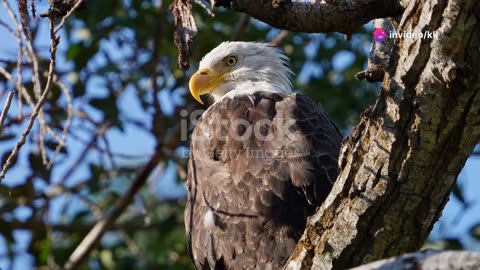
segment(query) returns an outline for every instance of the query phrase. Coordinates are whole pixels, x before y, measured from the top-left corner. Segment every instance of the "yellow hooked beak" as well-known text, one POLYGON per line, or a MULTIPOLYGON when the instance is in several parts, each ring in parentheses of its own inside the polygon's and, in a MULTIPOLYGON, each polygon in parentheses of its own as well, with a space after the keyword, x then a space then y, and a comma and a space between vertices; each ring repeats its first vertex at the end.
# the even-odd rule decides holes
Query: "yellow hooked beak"
POLYGON ((191 94, 199 103, 203 104, 203 102, 199 96, 212 92, 215 88, 224 83, 224 77, 228 74, 221 74, 217 73, 205 68, 206 69, 201 69, 196 72, 190 79, 189 83, 189 87, 191 94))

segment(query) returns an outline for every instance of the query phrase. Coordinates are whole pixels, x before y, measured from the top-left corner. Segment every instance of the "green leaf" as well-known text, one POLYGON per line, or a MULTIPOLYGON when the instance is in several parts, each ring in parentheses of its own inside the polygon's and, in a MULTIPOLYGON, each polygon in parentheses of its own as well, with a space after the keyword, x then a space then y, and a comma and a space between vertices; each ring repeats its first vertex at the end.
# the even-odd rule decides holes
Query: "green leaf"
MULTIPOLYGON (((46 140, 48 141, 45 141, 45 146, 49 149, 53 151, 56 151, 59 144, 58 142, 50 140, 46 140)), ((64 154, 68 154, 67 152, 67 148, 65 147, 61 147, 59 150, 60 153, 64 154)))
POLYGON ((13 243, 14 241, 13 234, 13 230, 10 225, 10 223, 5 221, 2 219, 0 219, 0 233, 7 241, 8 242, 13 243))
POLYGON ((101 187, 100 182, 101 178, 105 175, 105 171, 104 168, 95 164, 92 163, 89 165, 90 169, 90 180, 88 183, 89 188, 91 193, 93 193, 99 191, 101 187))
MULTIPOLYGON (((3 155, 1 161, 1 165, 6 164, 6 162, 12 152, 13 149, 6 151, 3 155)), ((17 161, 17 156, 16 156, 11 160, 12 166, 13 167, 14 167, 17 161)), ((8 172, 7 173, 8 175, 8 172)))
POLYGON ((480 224, 476 224, 478 225, 474 225, 470 230, 470 235, 477 240, 480 241, 480 224))
POLYGON ((461 243, 460 239, 456 238, 449 238, 451 239, 446 239, 445 242, 446 242, 445 249, 454 250, 464 250, 463 244, 461 243))
POLYGON ((38 177, 45 180, 48 184, 50 181, 51 173, 51 169, 47 169, 46 165, 43 164, 43 161, 39 153, 30 153, 28 157, 28 158, 33 174, 38 177))
POLYGON ((92 98, 89 103, 94 107, 99 110, 103 112, 104 116, 104 122, 107 122, 123 131, 122 124, 119 119, 119 112, 116 101, 116 97, 111 93, 110 95, 105 98, 92 98))
POLYGON ((66 55, 67 60, 73 60, 77 58, 82 55, 83 51, 84 49, 85 51, 85 46, 80 43, 78 44, 72 44, 68 49, 66 55))
POLYGON ((26 183, 18 185, 11 187, 4 185, 0 185, 0 198, 15 198, 13 199, 21 198, 27 202, 32 202, 35 197, 35 192, 32 181, 27 181, 26 183))
POLYGON ((5 141, 10 140, 16 138, 16 135, 12 133, 13 134, 2 134, 2 136, 0 136, 0 141, 5 141))
POLYGON ((452 193, 457 200, 458 200, 465 208, 468 204, 465 199, 458 183, 456 183, 453 188, 452 193))

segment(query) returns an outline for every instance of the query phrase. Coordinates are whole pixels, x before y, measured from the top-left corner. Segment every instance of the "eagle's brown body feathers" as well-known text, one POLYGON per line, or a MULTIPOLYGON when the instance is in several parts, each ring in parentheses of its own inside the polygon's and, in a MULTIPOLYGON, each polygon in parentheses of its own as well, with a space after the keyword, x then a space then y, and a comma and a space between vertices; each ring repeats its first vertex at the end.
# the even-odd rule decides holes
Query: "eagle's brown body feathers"
POLYGON ((282 269, 304 230, 307 218, 326 198, 338 173, 337 161, 341 140, 341 135, 325 113, 313 102, 303 95, 263 92, 256 92, 252 94, 226 97, 215 103, 203 114, 192 135, 191 154, 187 184, 188 190, 188 200, 185 214, 186 228, 190 251, 197 269, 282 269))

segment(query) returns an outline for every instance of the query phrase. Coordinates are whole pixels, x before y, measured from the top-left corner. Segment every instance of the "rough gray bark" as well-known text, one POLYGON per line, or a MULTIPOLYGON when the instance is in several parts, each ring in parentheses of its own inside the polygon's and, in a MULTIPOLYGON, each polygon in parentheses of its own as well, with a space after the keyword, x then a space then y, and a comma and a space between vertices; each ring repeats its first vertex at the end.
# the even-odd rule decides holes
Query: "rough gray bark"
POLYGON ((475 0, 418 0, 408 2, 398 27, 399 32, 414 32, 437 31, 438 37, 430 39, 396 39, 390 66, 387 70, 380 95, 374 107, 365 113, 350 140, 343 146, 340 158, 341 172, 332 192, 325 203, 309 221, 308 226, 286 268, 291 269, 344 269, 380 259, 418 250, 431 231, 433 224, 439 217, 459 173, 480 137, 480 4, 475 0))
POLYGON ((420 252, 408 254, 395 258, 378 261, 350 269, 351 270, 392 270, 396 269, 409 270, 476 270, 480 269, 480 253, 469 252, 465 251, 435 251, 429 250, 420 252))
POLYGON ((278 0, 218 0, 214 3, 219 6, 231 7, 237 11, 246 13, 255 18, 269 24, 274 27, 286 30, 298 32, 341 32, 346 34, 350 34, 359 28, 364 24, 375 18, 380 18, 397 15, 400 7, 397 0, 346 0, 302 1, 278 0))

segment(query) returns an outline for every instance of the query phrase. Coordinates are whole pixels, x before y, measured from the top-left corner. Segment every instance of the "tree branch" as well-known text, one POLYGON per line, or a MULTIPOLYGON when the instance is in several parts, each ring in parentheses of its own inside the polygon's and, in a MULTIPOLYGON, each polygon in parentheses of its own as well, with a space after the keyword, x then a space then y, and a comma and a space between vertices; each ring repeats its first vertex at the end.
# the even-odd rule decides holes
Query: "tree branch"
MULTIPOLYGON (((67 4, 72 6, 67 9, 68 10, 66 14, 60 14, 62 15, 62 19, 60 23, 57 26, 54 31, 55 34, 59 32, 58 31, 62 29, 67 19, 83 4, 83 0, 77 0, 76 2, 75 1, 71 1, 71 3, 67 4)), ((49 9, 49 11, 50 12, 52 12, 54 10, 56 10, 56 8, 49 9)), ((54 15, 50 14, 50 16, 56 16, 58 15, 54 15)))
POLYGON ((48 71, 47 80, 45 87, 42 94, 39 99, 30 118, 26 128, 22 134, 20 139, 15 146, 13 150, 8 157, 0 173, 0 182, 2 178, 3 179, 5 175, 9 168, 13 165, 13 161, 16 157, 20 149, 26 142, 26 138, 30 133, 33 127, 33 125, 38 116, 41 112, 43 105, 47 99, 53 84, 53 78, 55 73, 56 51, 57 47, 59 43, 59 37, 54 34, 54 23, 53 19, 50 19, 50 33, 51 37, 50 48, 50 62, 48 71))
POLYGON ((348 0, 336 1, 327 0, 319 1, 295 1, 285 0, 281 1, 263 0, 219 0, 214 2, 216 6, 230 7, 237 11, 245 13, 274 27, 295 32, 339 32, 347 34, 352 33, 366 23, 375 18, 383 18, 398 15, 401 10, 398 1, 390 0, 385 1, 381 0, 368 0, 352 1, 348 0))
POLYGON ((11 90, 8 95, 2 111, 0 117, 0 136, 2 135, 3 127, 4 127, 4 123, 10 107, 14 94, 13 90, 12 92, 11 90))
POLYGON ((173 127, 171 128, 161 142, 159 137, 158 139, 157 146, 153 155, 150 160, 141 172, 136 177, 127 191, 119 200, 90 231, 84 238, 71 255, 65 264, 64 268, 67 270, 72 269, 76 269, 81 265, 107 230, 108 230, 112 227, 114 223, 130 204, 135 195, 146 182, 151 173, 156 167, 160 161, 165 159, 165 156, 170 154, 177 144, 180 134, 182 124, 178 123, 173 127))
POLYGON ((276 45, 277 46, 279 46, 289 38, 291 37, 292 33, 286 30, 281 30, 279 34, 277 34, 273 40, 269 43, 276 45))
POLYGON ((407 254, 399 257, 378 261, 357 267, 349 270, 374 270, 391 269, 414 270, 471 270, 480 269, 480 253, 461 251, 441 251, 428 250, 420 252, 407 254))
POLYGON ((309 220, 306 230, 288 264, 286 269, 344 269, 375 260, 417 250, 428 236, 448 199, 457 177, 466 160, 480 140, 480 56, 478 49, 480 42, 480 23, 478 15, 478 4, 476 0, 440 1, 418 0, 409 2, 398 28, 403 33, 435 33, 436 37, 397 39, 391 59, 392 63, 386 72, 379 98, 373 108, 365 113, 355 131, 342 148, 339 163, 341 172, 327 200, 309 220))
MULTIPOLYGON (((69 233, 88 233, 96 224, 84 224, 80 223, 62 224, 46 224, 42 221, 30 221, 26 222, 14 221, 8 222, 4 221, 0 221, 0 224, 5 228, 24 230, 28 230, 38 232, 46 232, 46 226, 48 226, 51 230, 60 232, 69 233)), ((154 223, 138 222, 134 221, 132 222, 127 222, 119 224, 112 225, 109 231, 117 231, 121 230, 130 231, 142 231, 151 230, 162 231, 164 226, 167 222, 154 223)))
POLYGON ((241 40, 242 37, 249 25, 250 21, 250 16, 246 14, 243 14, 239 22, 236 27, 235 31, 234 31, 232 36, 230 39, 230 40, 235 41, 241 40))
POLYGON ((197 28, 192 14, 191 7, 191 0, 175 0, 169 8, 174 16, 175 25, 174 42, 177 47, 179 51, 177 62, 181 69, 188 70, 190 66, 189 63, 189 59, 188 59, 191 54, 191 49, 192 41, 193 37, 197 34, 197 28))
MULTIPOLYGON (((358 80, 363 80, 365 79, 370 82, 382 82, 384 79, 385 71, 389 64, 393 46, 394 40, 390 38, 386 38, 382 41, 373 40, 371 50, 369 54, 369 57, 367 70, 358 73, 354 76, 358 80)), ((375 29, 379 28, 384 31, 388 37, 388 33, 395 31, 391 22, 387 19, 375 19, 374 24, 375 29)))
POLYGON ((64 267, 66 269, 77 269, 90 253, 106 231, 110 229, 116 220, 129 205, 135 195, 146 182, 150 174, 155 168, 162 158, 162 152, 159 148, 151 158, 147 165, 144 168, 137 176, 131 185, 128 190, 112 208, 90 231, 83 239, 68 259, 64 267))

